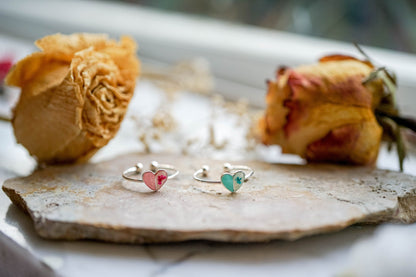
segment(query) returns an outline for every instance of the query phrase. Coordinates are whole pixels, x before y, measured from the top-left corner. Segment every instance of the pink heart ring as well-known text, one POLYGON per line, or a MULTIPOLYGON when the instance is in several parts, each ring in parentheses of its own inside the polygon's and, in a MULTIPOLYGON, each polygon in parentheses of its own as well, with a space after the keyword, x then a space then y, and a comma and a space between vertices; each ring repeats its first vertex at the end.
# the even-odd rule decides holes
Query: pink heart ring
POLYGON ((171 179, 179 174, 179 171, 174 168, 173 166, 165 164, 159 164, 155 161, 153 161, 150 166, 150 170, 146 171, 142 173, 143 168, 143 164, 139 163, 135 166, 129 168, 122 173, 123 178, 130 181, 140 182, 144 182, 152 191, 157 191, 166 183, 167 179, 171 179), (167 171, 174 172, 169 175, 167 171), (137 178, 133 178, 133 176, 138 176, 137 178))

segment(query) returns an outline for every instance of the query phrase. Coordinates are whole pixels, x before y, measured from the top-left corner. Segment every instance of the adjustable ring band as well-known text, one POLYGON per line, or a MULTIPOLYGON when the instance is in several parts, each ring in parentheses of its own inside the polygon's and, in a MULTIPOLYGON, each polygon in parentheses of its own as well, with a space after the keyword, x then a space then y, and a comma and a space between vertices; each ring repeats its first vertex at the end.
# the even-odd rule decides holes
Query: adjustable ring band
POLYGON ((232 165, 228 163, 225 163, 223 169, 224 167, 224 172, 221 176, 221 180, 217 180, 205 179, 208 175, 209 171, 209 167, 205 165, 200 169, 193 174, 193 178, 198 181, 208 183, 222 183, 229 191, 234 192, 238 190, 243 184, 245 182, 254 174, 254 170, 247 166, 241 165, 232 165), (230 174, 233 170, 234 174, 230 174), (247 174, 243 171, 248 171, 247 174))

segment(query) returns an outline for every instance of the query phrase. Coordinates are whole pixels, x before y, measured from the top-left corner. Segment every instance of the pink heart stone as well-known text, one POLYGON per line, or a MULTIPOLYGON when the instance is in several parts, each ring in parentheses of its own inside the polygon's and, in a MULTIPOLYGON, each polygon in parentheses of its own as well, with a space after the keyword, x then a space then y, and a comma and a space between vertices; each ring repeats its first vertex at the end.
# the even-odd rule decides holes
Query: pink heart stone
POLYGON ((147 171, 143 173, 142 178, 144 182, 151 190, 156 191, 157 191, 164 185, 168 178, 168 173, 164 170, 157 170, 156 174, 150 171, 147 171))

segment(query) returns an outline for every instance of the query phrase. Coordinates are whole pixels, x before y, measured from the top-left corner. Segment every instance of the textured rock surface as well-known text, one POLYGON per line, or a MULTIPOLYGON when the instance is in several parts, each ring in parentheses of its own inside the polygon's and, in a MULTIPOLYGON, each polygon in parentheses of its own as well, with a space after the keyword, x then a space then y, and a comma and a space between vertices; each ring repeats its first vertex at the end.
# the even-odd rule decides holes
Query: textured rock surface
POLYGON ((39 236, 54 239, 94 239, 116 242, 141 243, 179 241, 201 239, 236 242, 267 241, 273 239, 297 239, 304 236, 340 230, 353 223, 395 221, 408 223, 416 221, 416 177, 398 173, 361 167, 349 167, 330 165, 274 165, 257 162, 246 163, 255 169, 255 175, 236 194, 231 194, 220 184, 200 183, 192 179, 193 172, 203 164, 208 164, 212 168, 211 177, 219 179, 222 162, 184 157, 160 155, 128 155, 98 164, 52 167, 38 171, 27 177, 6 180, 2 188, 13 202, 25 210, 31 216, 39 236), (125 181, 119 173, 139 161, 147 165, 153 160, 174 165, 182 171, 176 178, 170 179, 160 191, 152 192, 143 184, 125 181))

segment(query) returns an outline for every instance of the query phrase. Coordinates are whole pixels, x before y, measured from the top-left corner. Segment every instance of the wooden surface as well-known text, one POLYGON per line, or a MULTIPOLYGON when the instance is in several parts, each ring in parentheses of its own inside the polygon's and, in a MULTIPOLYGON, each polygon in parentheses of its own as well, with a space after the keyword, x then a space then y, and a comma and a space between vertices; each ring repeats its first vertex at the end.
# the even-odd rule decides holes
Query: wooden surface
POLYGON ((204 163, 211 167, 212 178, 219 177, 223 163, 219 161, 201 160, 185 156, 151 154, 122 156, 104 163, 71 166, 51 167, 38 171, 27 177, 6 180, 2 188, 13 202, 27 211, 33 220, 37 233, 42 237, 54 239, 95 239, 114 242, 141 243, 166 242, 202 239, 219 241, 240 242, 266 241, 274 239, 286 239, 291 240, 314 234, 336 231, 355 223, 391 221, 414 222, 416 218, 416 177, 398 173, 359 167, 349 167, 330 165, 274 165, 257 162, 246 163, 256 171, 254 175, 237 193, 231 194, 220 184, 201 183, 193 180, 191 175, 204 163), (160 191, 152 192, 143 184, 123 180, 120 173, 140 160, 146 166, 153 160, 174 165, 182 172, 174 179, 170 179, 160 191))

